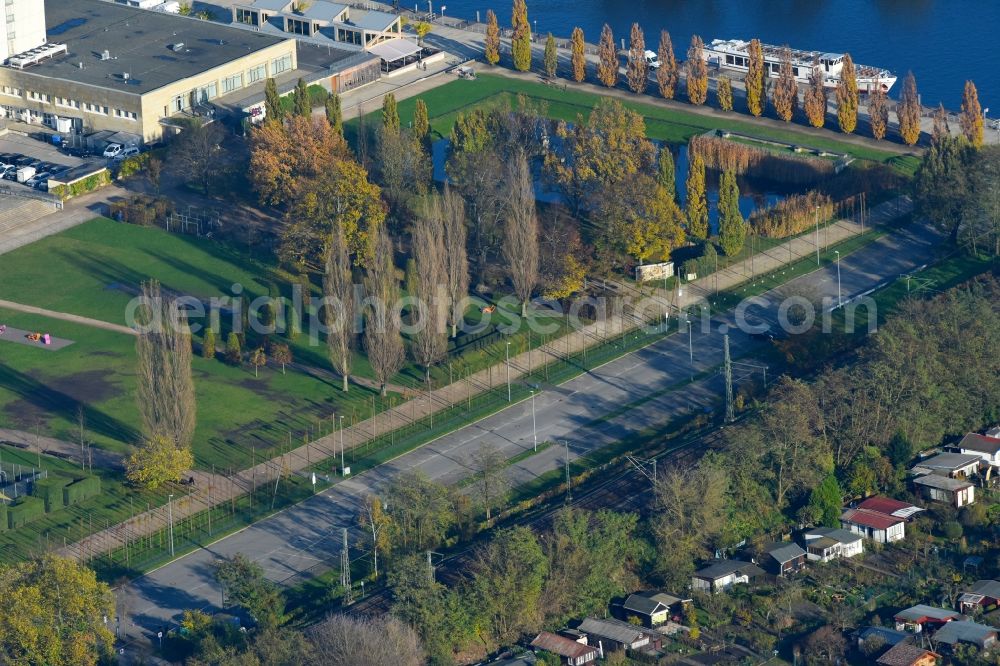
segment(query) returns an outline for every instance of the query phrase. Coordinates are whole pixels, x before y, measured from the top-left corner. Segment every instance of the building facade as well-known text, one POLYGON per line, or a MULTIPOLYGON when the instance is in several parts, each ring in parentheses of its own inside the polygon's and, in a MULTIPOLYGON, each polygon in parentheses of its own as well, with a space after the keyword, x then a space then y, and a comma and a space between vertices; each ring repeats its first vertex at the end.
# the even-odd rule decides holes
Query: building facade
POLYGON ((45 12, 39 10, 40 0, 4 0, 3 12, 4 19, 0 24, 0 62, 4 61, 13 56, 29 51, 46 43, 46 31, 45 12))
POLYGON ((233 22, 257 29, 273 28, 290 35, 309 38, 324 37, 336 42, 366 50, 380 43, 402 37, 402 20, 399 15, 358 8, 322 0, 306 3, 298 3, 293 0, 250 0, 235 4, 232 8, 233 22))

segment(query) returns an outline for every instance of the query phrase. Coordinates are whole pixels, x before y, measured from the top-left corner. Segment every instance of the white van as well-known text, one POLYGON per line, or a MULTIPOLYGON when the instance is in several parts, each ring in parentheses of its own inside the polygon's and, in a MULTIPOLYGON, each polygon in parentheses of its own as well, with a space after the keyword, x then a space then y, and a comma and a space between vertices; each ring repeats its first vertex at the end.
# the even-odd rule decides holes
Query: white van
POLYGON ((645 50, 644 55, 645 60, 648 66, 653 69, 657 69, 662 65, 658 59, 658 55, 656 52, 649 50, 645 50))
POLYGON ((123 149, 111 159, 118 161, 123 161, 128 158, 136 155, 140 154, 140 149, 134 146, 130 146, 123 149))
POLYGON ((110 143, 105 149, 103 153, 103 157, 108 158, 115 158, 123 149, 123 145, 115 143, 110 143))

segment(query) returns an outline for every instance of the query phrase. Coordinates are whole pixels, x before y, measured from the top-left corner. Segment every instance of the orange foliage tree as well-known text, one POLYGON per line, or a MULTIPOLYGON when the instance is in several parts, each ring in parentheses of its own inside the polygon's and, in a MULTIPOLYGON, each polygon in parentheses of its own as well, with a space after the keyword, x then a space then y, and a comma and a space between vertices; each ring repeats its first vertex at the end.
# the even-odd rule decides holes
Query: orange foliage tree
POLYGON ((707 66, 703 56, 704 44, 700 36, 693 35, 687 55, 686 67, 687 71, 687 93, 690 104, 703 105, 707 97, 708 79, 707 66))

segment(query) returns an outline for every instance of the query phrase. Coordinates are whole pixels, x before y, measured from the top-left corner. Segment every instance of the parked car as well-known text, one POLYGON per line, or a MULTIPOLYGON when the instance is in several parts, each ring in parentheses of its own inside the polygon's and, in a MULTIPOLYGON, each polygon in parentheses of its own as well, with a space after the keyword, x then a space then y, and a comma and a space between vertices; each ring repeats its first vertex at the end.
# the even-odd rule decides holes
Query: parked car
POLYGON ((656 52, 649 50, 645 50, 644 54, 644 58, 648 67, 652 69, 657 69, 662 65, 658 59, 658 55, 656 52))
POLYGON ((108 145, 105 149, 103 153, 103 157, 108 158, 113 158, 117 156, 124 148, 121 144, 113 143, 108 145))
POLYGON ((25 184, 33 188, 38 188, 41 183, 46 183, 51 174, 47 172, 38 172, 32 177, 25 181, 25 184))
POLYGON ((33 160, 33 158, 26 156, 22 155, 18 155, 14 160, 15 166, 19 167, 23 167, 29 165, 33 160))
POLYGON ((70 169, 70 167, 65 165, 59 164, 54 164, 47 170, 54 175, 61 174, 70 169))
POLYGON ((140 148, 133 146, 129 146, 124 149, 112 158, 116 161, 122 161, 130 157, 140 154, 140 148))
POLYGON ((10 180, 16 180, 16 168, 12 165, 4 165, 0 170, 0 178, 10 180))

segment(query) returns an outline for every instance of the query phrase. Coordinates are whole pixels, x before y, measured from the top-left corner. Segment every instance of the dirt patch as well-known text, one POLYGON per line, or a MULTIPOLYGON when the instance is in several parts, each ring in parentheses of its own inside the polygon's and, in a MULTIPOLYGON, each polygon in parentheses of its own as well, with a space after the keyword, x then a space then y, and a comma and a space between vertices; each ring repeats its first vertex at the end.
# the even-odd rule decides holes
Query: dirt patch
POLYGON ((36 424, 45 423, 53 414, 59 414, 68 419, 75 419, 76 408, 81 404, 87 406, 106 400, 118 394, 120 389, 107 379, 107 373, 100 370, 87 371, 54 378, 46 378, 36 373, 22 373, 8 367, 0 366, 0 385, 19 396, 3 407, 10 423, 23 427, 32 427, 36 424))

